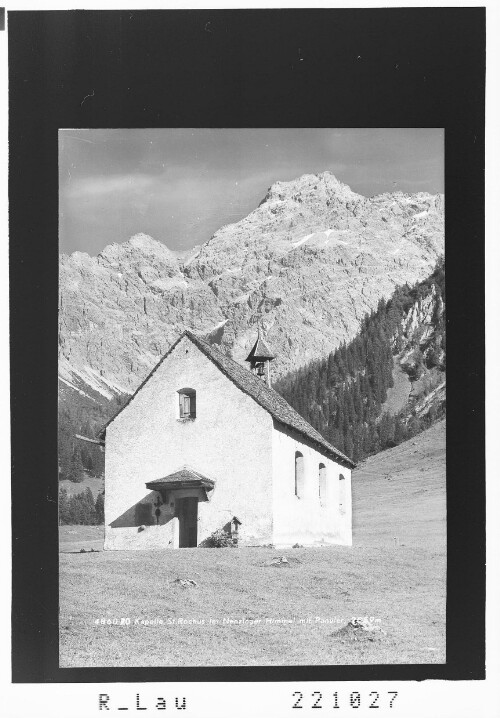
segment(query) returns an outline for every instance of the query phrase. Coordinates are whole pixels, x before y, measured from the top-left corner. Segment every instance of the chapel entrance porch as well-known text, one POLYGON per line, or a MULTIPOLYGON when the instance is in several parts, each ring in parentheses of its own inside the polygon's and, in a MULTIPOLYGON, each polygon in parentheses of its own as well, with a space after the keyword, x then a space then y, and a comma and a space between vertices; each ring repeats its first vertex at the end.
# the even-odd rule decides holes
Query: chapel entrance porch
POLYGON ((146 487, 157 492, 156 511, 157 523, 162 524, 169 515, 174 520, 173 527, 172 548, 179 548, 198 547, 198 503, 209 501, 209 495, 214 490, 215 482, 192 469, 186 466, 181 469, 163 478, 147 482, 146 487))

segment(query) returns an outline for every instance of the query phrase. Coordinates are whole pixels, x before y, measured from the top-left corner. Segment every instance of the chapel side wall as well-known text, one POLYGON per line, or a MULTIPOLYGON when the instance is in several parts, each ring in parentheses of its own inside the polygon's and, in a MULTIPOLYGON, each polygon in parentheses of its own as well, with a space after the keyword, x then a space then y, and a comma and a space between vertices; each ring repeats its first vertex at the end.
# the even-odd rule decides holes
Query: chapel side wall
POLYGON ((161 507, 160 526, 148 526, 139 531, 136 507, 138 503, 154 501, 159 494, 147 490, 145 483, 167 476, 186 464, 216 482, 208 502, 200 502, 198 508, 198 545, 214 531, 226 525, 235 514, 242 523, 239 533, 241 544, 259 544, 272 542, 272 417, 246 394, 237 387, 185 336, 153 374, 131 402, 107 428, 106 442, 105 499, 105 549, 175 547, 179 523, 168 504, 161 507), (178 390, 186 387, 196 389, 196 420, 179 420, 178 390))
POLYGON ((274 510, 273 533, 273 543, 277 546, 290 546, 298 543, 305 546, 328 544, 352 545, 352 519, 351 470, 339 464, 318 451, 299 434, 276 422, 273 434, 273 504, 274 510), (304 456, 304 487, 303 496, 299 499, 295 494, 295 454, 298 450, 304 456), (327 495, 320 500, 319 491, 319 467, 321 463, 325 465, 326 473, 327 495), (345 478, 345 512, 341 513, 339 503, 339 477, 341 473, 345 478))

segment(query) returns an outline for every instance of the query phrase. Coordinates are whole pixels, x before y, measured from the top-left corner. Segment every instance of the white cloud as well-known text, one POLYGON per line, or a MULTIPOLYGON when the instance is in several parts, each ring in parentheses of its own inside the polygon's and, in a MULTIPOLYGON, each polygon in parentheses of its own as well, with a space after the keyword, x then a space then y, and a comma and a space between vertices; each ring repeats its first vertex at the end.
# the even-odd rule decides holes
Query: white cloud
POLYGON ((143 191, 154 184, 155 178, 150 176, 137 174, 124 174, 126 175, 98 176, 92 176, 75 180, 68 179, 65 187, 62 193, 69 199, 82 199, 94 197, 103 197, 111 194, 120 193, 139 192, 143 191))

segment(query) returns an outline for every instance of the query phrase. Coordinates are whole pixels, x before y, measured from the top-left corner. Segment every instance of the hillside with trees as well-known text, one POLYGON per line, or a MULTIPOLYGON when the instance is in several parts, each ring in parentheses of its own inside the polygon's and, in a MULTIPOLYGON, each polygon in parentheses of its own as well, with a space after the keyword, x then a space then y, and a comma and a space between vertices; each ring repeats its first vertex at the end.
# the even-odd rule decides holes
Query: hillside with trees
POLYGON ((128 395, 117 395, 109 399, 93 391, 85 385, 85 392, 77 387, 69 386, 60 382, 59 396, 58 437, 59 481, 68 480, 75 483, 81 483, 86 476, 102 476, 104 472, 104 452, 98 444, 93 444, 82 440, 76 437, 81 436, 93 439, 106 421, 118 411, 128 395))
POLYGON ((62 525, 100 525, 104 523, 104 496, 102 492, 94 499, 91 489, 87 487, 84 491, 70 496, 65 488, 61 487, 59 491, 59 523, 62 525))
POLYGON ((377 310, 365 317, 358 335, 348 344, 343 344, 323 360, 314 361, 284 377, 274 384, 274 388, 331 443, 356 461, 403 442, 431 425, 445 414, 445 373, 446 365, 445 312, 445 278, 444 261, 440 259, 434 271, 427 279, 412 286, 398 287, 389 301, 380 300, 377 310), (381 411, 392 384, 396 362, 408 376, 412 388, 408 401, 396 414, 381 411))

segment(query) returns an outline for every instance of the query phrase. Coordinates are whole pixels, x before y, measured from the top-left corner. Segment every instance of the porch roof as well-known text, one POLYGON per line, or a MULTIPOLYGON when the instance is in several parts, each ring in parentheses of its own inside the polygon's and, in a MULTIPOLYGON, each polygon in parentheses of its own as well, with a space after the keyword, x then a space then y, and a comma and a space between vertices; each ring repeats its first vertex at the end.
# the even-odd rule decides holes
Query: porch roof
POLYGON ((169 489, 202 488, 209 490, 213 489, 215 485, 214 481, 202 475, 187 467, 183 468, 165 477, 154 480, 146 483, 146 487, 151 490, 169 489))

